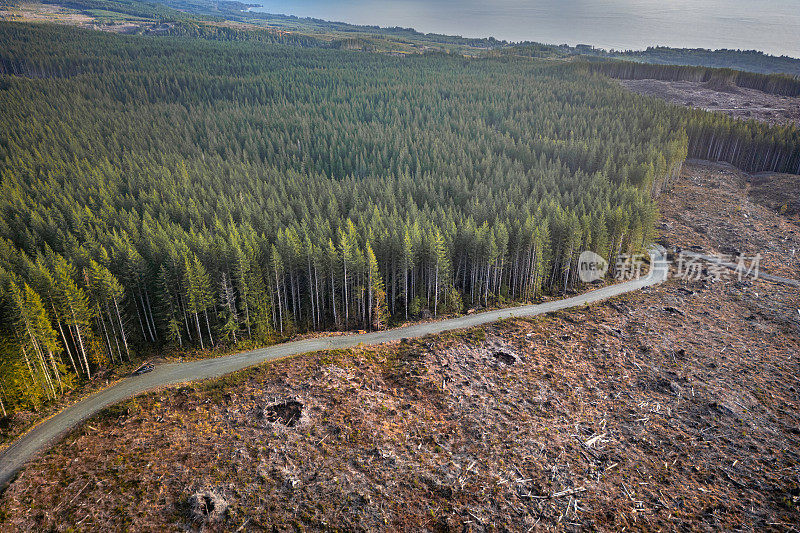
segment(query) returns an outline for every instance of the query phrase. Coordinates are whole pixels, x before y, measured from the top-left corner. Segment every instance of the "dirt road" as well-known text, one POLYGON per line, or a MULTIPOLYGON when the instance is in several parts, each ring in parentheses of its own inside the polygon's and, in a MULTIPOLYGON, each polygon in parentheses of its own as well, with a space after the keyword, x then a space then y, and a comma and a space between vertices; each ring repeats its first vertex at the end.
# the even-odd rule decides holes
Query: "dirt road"
POLYGON ((360 344, 373 345, 477 326, 513 317, 529 317, 592 303, 661 283, 668 278, 668 266, 665 249, 656 246, 651 252, 652 271, 646 277, 605 287, 569 298, 544 303, 497 310, 467 316, 370 333, 295 341, 223 357, 198 361, 159 365, 150 373, 128 378, 75 404, 36 426, 8 448, 0 456, 0 489, 4 489, 19 469, 35 454, 45 449, 60 436, 102 409, 146 391, 160 387, 221 376, 267 361, 320 350, 348 348, 360 344))

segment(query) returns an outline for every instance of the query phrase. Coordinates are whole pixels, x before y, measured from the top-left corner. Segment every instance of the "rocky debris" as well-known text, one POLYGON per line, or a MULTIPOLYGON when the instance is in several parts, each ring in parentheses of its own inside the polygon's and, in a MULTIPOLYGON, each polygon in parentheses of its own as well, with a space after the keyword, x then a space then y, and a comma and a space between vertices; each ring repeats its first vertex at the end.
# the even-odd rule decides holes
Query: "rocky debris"
MULTIPOLYGON (((686 164, 682 175, 674 184, 671 192, 660 197, 660 209, 665 221, 672 229, 662 229, 675 250, 684 250, 719 256, 726 256, 735 263, 739 253, 744 257, 746 266, 751 265, 754 257, 760 256, 759 271, 796 280, 800 278, 800 221, 797 217, 779 213, 774 204, 762 199, 763 193, 753 194, 752 177, 727 164, 718 164, 693 160, 686 164), (703 208, 686 212, 686 203, 703 208)), ((794 176, 794 188, 789 192, 784 182, 792 182, 786 175, 774 175, 770 177, 759 175, 765 182, 759 181, 759 191, 773 189, 787 192, 771 192, 778 200, 796 194, 798 176, 794 176)), ((706 268, 705 275, 714 274, 736 278, 735 273, 706 268)), ((677 265, 679 254, 671 255, 673 265, 677 265)))
POLYGON ((750 185, 749 194, 752 199, 779 214, 800 222, 800 193, 800 176, 791 174, 767 173, 758 173, 749 177, 750 185))
POLYGON ((800 98, 775 95, 753 89, 737 87, 720 80, 707 82, 678 81, 646 80, 618 80, 623 86, 636 93, 660 98, 674 104, 686 107, 696 108, 723 113, 739 119, 753 119, 774 125, 791 123, 800 124, 800 98))
POLYGON ((300 424, 303 417, 303 403, 296 399, 286 399, 268 406, 264 408, 263 415, 266 420, 272 423, 277 423, 289 427, 294 427, 300 424))
POLYGON ((213 490, 205 490, 193 494, 189 499, 189 509, 190 517, 193 522, 216 522, 222 519, 227 511, 229 506, 228 502, 217 492, 213 490))
MULTIPOLYGON (((719 92, 732 93, 741 94, 741 90, 729 80, 719 77, 715 77, 700 85, 704 88, 719 92)), ((749 107, 750 102, 746 102, 741 105, 749 107)))
POLYGON ((519 361, 519 357, 515 354, 511 352, 504 350, 500 350, 493 353, 495 359, 504 364, 509 366, 515 364, 519 361))

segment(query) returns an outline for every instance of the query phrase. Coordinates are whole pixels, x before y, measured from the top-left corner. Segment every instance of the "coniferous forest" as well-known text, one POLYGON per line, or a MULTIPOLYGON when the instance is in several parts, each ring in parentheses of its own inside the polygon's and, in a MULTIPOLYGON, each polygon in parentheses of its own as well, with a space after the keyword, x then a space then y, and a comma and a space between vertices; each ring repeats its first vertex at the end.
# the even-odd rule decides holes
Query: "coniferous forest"
POLYGON ((285 39, 113 35, 66 27, 4 23, 0 28, 0 394, 3 412, 41 406, 102 369, 154 352, 266 344, 306 331, 383 328, 406 320, 558 294, 578 288, 575 264, 581 250, 592 249, 611 259, 646 247, 657 215, 653 198, 669 185, 688 153, 737 162, 751 170, 800 168, 797 129, 770 127, 674 107, 629 93, 585 64, 520 58, 471 59, 441 54, 401 57, 321 48, 288 35, 285 39))

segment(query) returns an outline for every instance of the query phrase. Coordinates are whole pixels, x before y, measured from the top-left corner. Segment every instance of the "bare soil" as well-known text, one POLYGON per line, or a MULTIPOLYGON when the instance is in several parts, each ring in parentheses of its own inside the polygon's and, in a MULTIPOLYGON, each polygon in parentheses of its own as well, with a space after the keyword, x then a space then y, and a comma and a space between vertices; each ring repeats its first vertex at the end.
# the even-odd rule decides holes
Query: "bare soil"
MULTIPOLYGON (((47 22, 84 27, 90 29, 109 32, 127 34, 143 33, 157 35, 166 33, 174 23, 163 23, 158 21, 145 19, 136 16, 114 13, 115 20, 110 22, 102 15, 94 16, 80 10, 56 4, 24 1, 14 6, 6 7, 0 10, 0 20, 10 20, 24 22, 47 22)), ((259 25, 223 20, 208 23, 212 25, 240 29, 258 29, 259 25)))
POLYGON ((636 93, 661 98, 673 104, 723 113, 733 117, 746 120, 751 119, 772 124, 800 123, 800 98, 775 95, 753 89, 741 88, 734 86, 722 87, 700 82, 680 81, 665 81, 650 79, 642 80, 619 80, 623 86, 636 93))
MULTIPOLYGON (((675 530, 728 530, 793 531, 800 520, 800 297, 797 290, 761 281, 687 281, 674 278, 665 284, 590 307, 381 347, 312 354, 267 365, 218 380, 153 393, 108 410, 75 431, 22 472, 0 499, 1 530, 198 530, 285 531, 330 529, 374 531, 675 530)), ((798 223, 748 199, 748 177, 719 165, 689 164, 671 192, 661 198, 662 238, 685 248, 699 241, 707 252, 735 245, 743 251, 762 250, 767 264, 789 277, 792 257, 785 243, 798 237, 798 223)))
POLYGON ((82 14, 77 10, 53 4, 45 4, 37 2, 22 2, 15 6, 0 10, 0 19, 13 20, 24 22, 51 22, 69 25, 85 25, 93 22, 94 18, 88 15, 82 14))
POLYGON ((800 222, 800 176, 791 174, 768 173, 760 173, 750 176, 750 196, 758 202, 779 213, 800 222))
POLYGON ((685 165, 684 174, 671 191, 660 198, 662 243, 669 248, 679 248, 718 255, 736 256, 741 254, 750 259, 759 253, 761 257, 760 265, 767 273, 800 280, 800 218, 784 207, 787 202, 791 205, 799 200, 800 176, 779 174, 763 175, 748 175, 725 163, 713 163, 694 160, 685 165))

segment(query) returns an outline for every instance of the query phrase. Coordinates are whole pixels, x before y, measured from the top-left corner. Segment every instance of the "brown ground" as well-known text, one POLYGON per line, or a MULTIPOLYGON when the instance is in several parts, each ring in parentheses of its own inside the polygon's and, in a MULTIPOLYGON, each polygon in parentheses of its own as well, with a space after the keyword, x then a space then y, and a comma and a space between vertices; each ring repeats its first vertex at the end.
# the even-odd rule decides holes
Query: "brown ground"
POLYGON ((764 172, 750 176, 750 196, 758 202, 787 217, 800 221, 800 176, 791 174, 783 174, 764 172))
POLYGON ((81 13, 77 10, 52 4, 45 4, 37 2, 22 2, 15 6, 0 9, 0 20, 13 20, 23 22, 51 22, 70 25, 84 25, 92 22, 95 18, 81 13))
MULTIPOLYGON (((41 23, 42 22, 80 26, 90 29, 125 34, 145 33, 158 35, 166 32, 172 24, 159 22, 121 13, 109 13, 115 20, 107 22, 108 16, 101 15, 96 17, 79 10, 55 4, 45 4, 38 2, 23 2, 13 6, 0 9, 0 20, 41 23)), ((229 27, 237 29, 253 29, 260 27, 256 25, 232 21, 209 21, 208 25, 229 27)))
MULTIPOLYGON (((316 354, 275 363, 221 380, 152 394, 108 411, 76 431, 23 472, 0 499, 1 530, 142 530, 197 529, 257 531, 339 530, 447 530, 462 531, 550 529, 579 530, 795 530, 800 517, 800 295, 797 290, 758 281, 673 281, 595 306, 530 320, 518 320, 388 347, 316 354)), ((734 244, 744 252, 761 251, 768 265, 797 278, 784 240, 797 239, 800 226, 746 199, 746 181, 737 173, 718 166, 689 165, 672 192, 662 197, 663 238, 685 248, 697 241, 709 252, 734 244)))
POLYGON ((795 206, 800 199, 800 176, 783 174, 767 174, 748 175, 727 164, 692 161, 686 164, 684 174, 672 192, 660 197, 662 243, 671 248, 675 247, 717 255, 743 255, 750 258, 759 253, 762 257, 760 264, 767 273, 800 280, 800 216, 791 207, 784 210, 784 206, 795 206))
POLYGON ((620 80, 621 84, 632 91, 641 94, 658 97, 678 105, 720 112, 742 119, 753 119, 772 124, 783 124, 793 122, 800 125, 800 98, 796 98, 774 95, 752 89, 741 88, 733 86, 720 90, 699 82, 680 81, 676 82, 647 79, 643 80, 620 80))

